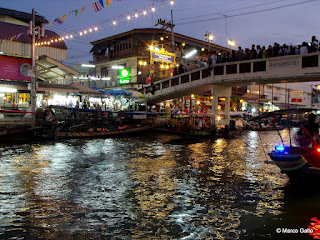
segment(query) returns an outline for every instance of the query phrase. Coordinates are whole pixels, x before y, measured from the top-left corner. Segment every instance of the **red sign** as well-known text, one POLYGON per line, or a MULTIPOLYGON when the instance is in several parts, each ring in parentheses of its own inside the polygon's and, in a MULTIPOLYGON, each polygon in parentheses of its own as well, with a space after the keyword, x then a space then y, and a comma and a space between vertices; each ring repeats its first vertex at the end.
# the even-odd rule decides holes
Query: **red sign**
POLYGON ((21 81, 31 81, 31 75, 30 77, 31 69, 31 59, 27 58, 23 58, 15 57, 0 55, 0 79, 5 79, 21 81))

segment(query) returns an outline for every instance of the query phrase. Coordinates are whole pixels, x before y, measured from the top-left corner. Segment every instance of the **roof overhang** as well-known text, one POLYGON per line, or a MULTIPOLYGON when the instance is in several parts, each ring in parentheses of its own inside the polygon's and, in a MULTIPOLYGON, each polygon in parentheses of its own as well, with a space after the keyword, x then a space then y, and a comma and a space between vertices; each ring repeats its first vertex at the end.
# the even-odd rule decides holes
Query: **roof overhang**
POLYGON ((44 55, 39 57, 39 58, 36 62, 36 64, 38 68, 38 78, 45 81, 57 80, 61 79, 70 78, 72 79, 73 76, 80 76, 79 72, 63 64, 47 56, 44 55))

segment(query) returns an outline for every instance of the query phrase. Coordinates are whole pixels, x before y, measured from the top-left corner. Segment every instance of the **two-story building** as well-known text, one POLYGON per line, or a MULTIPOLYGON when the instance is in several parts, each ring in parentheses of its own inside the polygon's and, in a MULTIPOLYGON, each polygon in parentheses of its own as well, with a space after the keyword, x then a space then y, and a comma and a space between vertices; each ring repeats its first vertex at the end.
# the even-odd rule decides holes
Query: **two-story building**
POLYGON ((106 88, 119 86, 119 73, 122 68, 130 70, 130 84, 144 83, 149 74, 153 82, 168 77, 172 74, 174 67, 181 64, 185 66, 189 63, 191 65, 200 60, 207 60, 209 56, 208 51, 214 51, 221 52, 230 51, 230 49, 197 39, 180 34, 174 32, 174 51, 172 53, 171 32, 163 29, 147 28, 143 29, 136 29, 116 35, 101 39, 91 43, 93 47, 91 51, 93 55, 93 63, 96 67, 96 73, 100 78, 111 79, 103 81, 97 81, 95 85, 100 88, 106 88))

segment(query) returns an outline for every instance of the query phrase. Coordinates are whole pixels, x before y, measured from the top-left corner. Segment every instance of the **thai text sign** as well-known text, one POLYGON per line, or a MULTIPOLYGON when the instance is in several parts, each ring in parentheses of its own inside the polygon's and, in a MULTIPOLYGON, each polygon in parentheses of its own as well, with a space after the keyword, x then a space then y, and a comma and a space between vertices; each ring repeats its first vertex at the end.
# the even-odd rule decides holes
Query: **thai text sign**
POLYGON ((130 73, 130 69, 121 69, 119 72, 119 84, 126 84, 130 83, 130 79, 131 75, 130 73))
POLYGON ((170 63, 175 63, 175 54, 171 53, 168 52, 163 49, 162 49, 159 51, 151 50, 151 60, 156 61, 170 63))
POLYGON ((31 81, 31 75, 30 77, 31 71, 31 59, 27 58, 21 58, 17 57, 5 56, 0 55, 0 79, 5 79, 23 81, 31 81))
POLYGON ((293 103, 302 103, 303 101, 303 91, 291 91, 290 94, 290 102, 293 103))
POLYGON ((269 69, 271 70, 275 70, 289 68, 295 68, 299 66, 299 58, 294 58, 296 59, 288 59, 278 60, 270 61, 269 64, 269 69))

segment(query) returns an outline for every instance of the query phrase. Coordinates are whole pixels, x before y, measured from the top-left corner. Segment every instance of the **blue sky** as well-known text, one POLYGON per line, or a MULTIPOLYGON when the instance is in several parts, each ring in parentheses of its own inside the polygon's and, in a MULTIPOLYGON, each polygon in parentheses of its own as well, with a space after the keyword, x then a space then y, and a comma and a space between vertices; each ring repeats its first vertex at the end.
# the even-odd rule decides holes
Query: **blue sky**
MULTIPOLYGON (((176 26, 175 32, 204 40, 204 36, 207 31, 212 32, 215 44, 226 46, 227 38, 235 41, 237 46, 248 47, 252 44, 269 45, 275 42, 298 45, 303 41, 310 41, 312 35, 316 35, 319 40, 320 32, 318 25, 320 21, 319 8, 320 10, 320 0, 257 0, 176 0, 173 7, 169 4, 170 0, 155 0, 157 9, 155 13, 129 21, 125 20, 119 23, 115 28, 109 21, 122 15, 126 16, 131 11, 140 10, 153 3, 153 0, 113 0, 112 6, 95 13, 91 7, 87 7, 84 13, 77 16, 67 16, 64 25, 54 25, 49 29, 61 34, 72 33, 93 25, 104 27, 96 33, 80 39, 79 38, 66 42, 69 49, 67 64, 74 62, 85 62, 92 59, 89 52, 91 48, 90 42, 136 28, 152 27, 157 18, 170 19, 170 12, 172 8, 176 26), (289 7, 280 8, 286 5, 294 5, 289 7), (251 14, 248 12, 257 12, 251 14), (274 9, 269 11, 266 9, 274 9)), ((46 17, 49 21, 76 9, 89 5, 96 1, 90 0, 20 0, 1 0, 0 6, 6 8, 29 12, 34 8, 40 14, 46 17)))

